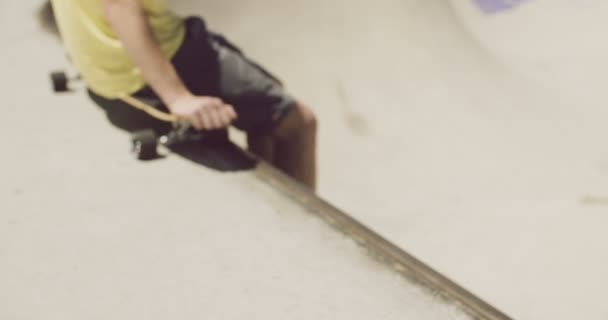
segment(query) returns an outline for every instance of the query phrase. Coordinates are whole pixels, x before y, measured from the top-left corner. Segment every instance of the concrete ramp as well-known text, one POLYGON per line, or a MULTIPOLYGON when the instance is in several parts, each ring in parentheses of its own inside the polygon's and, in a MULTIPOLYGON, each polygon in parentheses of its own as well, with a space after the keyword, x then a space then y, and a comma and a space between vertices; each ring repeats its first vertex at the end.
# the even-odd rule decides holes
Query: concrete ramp
POLYGON ((34 17, 39 1, 2 2, 3 37, 9 44, 0 63, 4 76, 1 134, 10 141, 3 147, 0 189, 0 319, 398 319, 506 319, 504 315, 340 211, 264 164, 256 161, 233 145, 209 147, 189 146, 162 160, 140 163, 129 156, 127 136, 113 129, 82 92, 55 96, 49 91, 48 72, 65 64, 59 44, 40 29, 34 17))
MULTIPOLYGON (((205 308, 212 316, 228 318, 254 315, 331 318, 462 318, 461 309, 479 318, 506 317, 484 301, 518 319, 603 319, 608 311, 602 293, 608 282, 608 242, 605 234, 608 180, 606 84, 608 44, 603 40, 608 6, 602 1, 402 0, 291 0, 171 1, 179 13, 204 15, 212 28, 222 31, 287 83, 289 89, 318 112, 320 120, 320 195, 364 224, 358 223, 321 200, 275 184, 266 170, 241 160, 226 166, 233 154, 200 149, 199 156, 178 157, 141 165, 126 156, 126 137, 106 124, 102 114, 82 95, 51 96, 46 73, 65 64, 59 44, 40 30, 32 15, 39 1, 0 1, 0 32, 6 45, 2 50, 2 100, 0 133, 8 142, 3 145, 0 187, 0 302, 0 318, 37 318, 37 312, 55 312, 57 318, 77 318, 100 312, 117 312, 130 317, 143 309, 160 316, 198 314, 205 308), (309 213, 316 213, 349 236, 337 235, 309 213), (353 239, 381 259, 377 263, 352 243, 353 239), (433 299, 424 286, 449 300, 433 299), (412 314, 418 310, 433 310, 437 314, 412 314), (403 274, 421 286, 400 279, 403 274)), ((232 136, 242 146, 242 136, 232 136)))
MULTIPOLYGON (((203 10, 218 29, 225 30, 257 58, 284 77, 291 90, 316 109, 321 120, 321 195, 387 238, 515 318, 520 319, 604 319, 608 311, 603 292, 608 283, 608 239, 604 228, 608 223, 608 151, 606 147, 608 108, 608 42, 604 40, 608 10, 607 1, 541 0, 516 1, 498 0, 429 0, 243 1, 208 2, 203 10)), ((186 1, 175 4, 186 13, 194 8, 186 1)))
MULTIPOLYGON (((122 136, 92 140, 106 145, 106 151, 114 157, 103 157, 102 153, 77 142, 51 159, 44 156, 42 164, 24 157, 20 166, 31 168, 28 172, 17 170, 3 173, 2 216, 0 220, 0 319, 167 319, 171 318, 194 319, 468 319, 475 313, 442 295, 441 288, 428 288, 401 275, 410 273, 399 264, 372 259, 353 239, 336 232, 314 214, 321 212, 314 197, 294 185, 285 184, 287 180, 261 163, 255 171, 226 174, 217 173, 178 156, 152 163, 142 164, 121 155, 122 136)), ((206 156, 230 162, 235 156, 225 147, 207 151, 206 156)), ((88 103, 77 98, 76 104, 50 104, 57 108, 77 108, 88 103)), ((340 217, 323 213, 335 226, 344 225, 340 217)), ((369 235, 360 234, 355 241, 365 244, 369 235)))

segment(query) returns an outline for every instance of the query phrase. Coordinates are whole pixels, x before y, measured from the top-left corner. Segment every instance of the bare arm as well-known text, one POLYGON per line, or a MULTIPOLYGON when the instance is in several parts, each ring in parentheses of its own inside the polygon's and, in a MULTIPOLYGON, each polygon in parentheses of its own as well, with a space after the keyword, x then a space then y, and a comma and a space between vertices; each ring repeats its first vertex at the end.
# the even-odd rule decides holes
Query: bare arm
POLYGON ((132 60, 141 70, 145 79, 166 104, 169 105, 181 95, 184 95, 189 93, 185 86, 175 71, 168 58, 164 56, 157 41, 154 36, 145 16, 143 9, 138 0, 104 0, 103 3, 105 13, 109 23, 121 41, 128 55, 132 60))
POLYGON ((209 97, 196 97, 188 90, 178 75, 169 58, 164 55, 152 31, 139 0, 103 0, 103 8, 108 22, 122 43, 127 54, 135 65, 139 67, 146 81, 154 90, 173 113, 191 121, 197 129, 214 129, 228 126, 236 117, 232 107, 224 104, 220 99, 209 97))

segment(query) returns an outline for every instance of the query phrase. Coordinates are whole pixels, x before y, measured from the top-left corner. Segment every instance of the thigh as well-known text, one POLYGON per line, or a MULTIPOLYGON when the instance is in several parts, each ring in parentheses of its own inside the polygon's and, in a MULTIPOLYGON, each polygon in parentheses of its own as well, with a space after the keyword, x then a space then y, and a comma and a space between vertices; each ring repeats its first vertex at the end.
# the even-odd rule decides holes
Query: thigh
POLYGON ((295 101, 285 90, 279 80, 256 63, 245 56, 239 49, 222 37, 216 34, 210 34, 211 44, 217 54, 218 71, 217 88, 219 97, 235 107, 238 117, 234 125, 238 128, 252 134, 266 134, 273 130, 287 112, 295 106, 295 101))

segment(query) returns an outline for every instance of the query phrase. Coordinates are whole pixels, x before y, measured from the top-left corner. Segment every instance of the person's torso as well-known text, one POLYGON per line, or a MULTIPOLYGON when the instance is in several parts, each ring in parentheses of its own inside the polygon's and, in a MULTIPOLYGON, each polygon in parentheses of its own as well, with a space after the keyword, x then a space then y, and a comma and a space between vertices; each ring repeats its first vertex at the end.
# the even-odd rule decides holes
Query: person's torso
MULTIPOLYGON (((103 11, 102 0, 51 0, 58 25, 64 44, 72 60, 90 89, 101 96, 108 98, 116 98, 126 94, 130 94, 142 88, 145 84, 141 71, 133 64, 127 55, 120 41, 108 23, 103 11)), ((184 38, 185 32, 184 21, 167 8, 166 0, 142 0, 142 4, 149 22, 163 52, 170 58, 177 52, 184 38)))

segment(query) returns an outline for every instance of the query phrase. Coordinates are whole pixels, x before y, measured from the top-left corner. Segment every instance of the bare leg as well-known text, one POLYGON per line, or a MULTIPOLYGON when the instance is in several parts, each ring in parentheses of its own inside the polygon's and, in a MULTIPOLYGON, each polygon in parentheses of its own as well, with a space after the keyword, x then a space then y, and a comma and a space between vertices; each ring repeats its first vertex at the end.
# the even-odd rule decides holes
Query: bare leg
POLYGON ((274 137, 270 135, 257 135, 253 136, 251 135, 247 135, 248 143, 248 150, 271 164, 275 164, 275 145, 276 143, 274 137))
POLYGON ((316 186, 316 146, 317 122, 314 113, 307 107, 302 105, 298 105, 288 113, 272 135, 275 139, 274 152, 274 165, 300 182, 315 190, 316 186))

